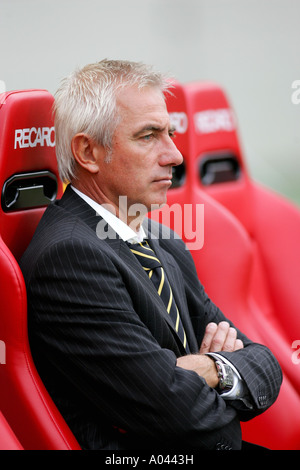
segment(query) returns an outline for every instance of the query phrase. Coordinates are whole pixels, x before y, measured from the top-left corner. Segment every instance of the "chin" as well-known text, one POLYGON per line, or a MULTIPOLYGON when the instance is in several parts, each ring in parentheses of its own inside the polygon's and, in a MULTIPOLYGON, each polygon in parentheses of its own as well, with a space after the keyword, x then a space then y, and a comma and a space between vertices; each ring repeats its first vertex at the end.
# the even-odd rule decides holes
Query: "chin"
POLYGON ((143 202, 141 202, 147 209, 147 213, 153 210, 157 210, 159 208, 163 206, 167 203, 167 194, 164 192, 163 194, 161 193, 152 194, 152 198, 149 194, 148 198, 144 198, 143 202))
POLYGON ((167 198, 163 198, 163 199, 156 200, 154 203, 153 201, 149 207, 149 211, 154 210, 160 209, 161 208, 166 205, 167 201, 167 198))

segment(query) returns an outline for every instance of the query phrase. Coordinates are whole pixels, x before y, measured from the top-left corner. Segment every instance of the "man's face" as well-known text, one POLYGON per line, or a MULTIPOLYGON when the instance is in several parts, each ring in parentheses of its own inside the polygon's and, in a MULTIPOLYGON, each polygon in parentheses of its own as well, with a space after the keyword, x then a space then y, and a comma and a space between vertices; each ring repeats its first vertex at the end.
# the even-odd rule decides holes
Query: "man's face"
POLYGON ((121 121, 116 130, 113 138, 111 159, 110 163, 103 164, 99 175, 99 184, 107 199, 115 205, 118 205, 119 196, 127 196, 127 207, 137 203, 144 205, 149 211, 151 204, 162 204, 166 202, 167 189, 171 186, 172 167, 182 162, 182 157, 172 139, 175 130, 170 127, 169 117, 163 96, 157 88, 148 87, 139 91, 137 88, 126 88, 118 94, 117 105, 121 117, 121 121))

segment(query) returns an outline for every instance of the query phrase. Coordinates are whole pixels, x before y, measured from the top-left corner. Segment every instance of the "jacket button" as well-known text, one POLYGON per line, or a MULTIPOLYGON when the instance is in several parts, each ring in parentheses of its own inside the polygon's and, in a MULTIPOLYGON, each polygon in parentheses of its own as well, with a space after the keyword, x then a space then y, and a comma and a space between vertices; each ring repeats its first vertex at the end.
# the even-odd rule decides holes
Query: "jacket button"
POLYGON ((216 445, 216 450, 232 450, 232 447, 229 446, 224 444, 218 443, 216 445))
POLYGON ((262 406, 268 405, 267 404, 267 397, 266 395, 262 395, 258 397, 259 404, 262 406))

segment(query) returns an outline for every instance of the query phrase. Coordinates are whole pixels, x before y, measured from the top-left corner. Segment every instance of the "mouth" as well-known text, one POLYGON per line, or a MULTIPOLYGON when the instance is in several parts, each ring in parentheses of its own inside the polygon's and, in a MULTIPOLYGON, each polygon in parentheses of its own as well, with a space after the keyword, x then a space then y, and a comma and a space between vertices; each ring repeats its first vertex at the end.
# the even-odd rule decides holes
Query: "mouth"
POLYGON ((162 184, 171 185, 172 183, 172 176, 168 176, 166 177, 158 178, 153 181, 154 183, 158 183, 162 184))

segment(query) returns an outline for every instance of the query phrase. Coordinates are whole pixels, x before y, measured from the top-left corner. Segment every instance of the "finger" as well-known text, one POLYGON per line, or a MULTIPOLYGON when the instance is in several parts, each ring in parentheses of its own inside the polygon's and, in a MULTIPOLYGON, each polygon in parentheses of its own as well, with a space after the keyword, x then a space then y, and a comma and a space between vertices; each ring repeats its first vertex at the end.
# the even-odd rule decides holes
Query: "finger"
POLYGON ((245 348, 244 347, 244 345, 242 341, 243 340, 237 339, 235 343, 235 346, 234 351, 241 349, 245 348))
POLYGON ((216 323, 211 322, 207 324, 202 342, 199 350, 200 354, 204 354, 208 352, 210 352, 211 344, 218 327, 216 323))
POLYGON ((237 337, 237 332, 234 327, 229 327, 226 338, 225 339, 222 348, 223 351, 226 351, 231 352, 235 350, 235 348, 237 337))
POLYGON ((215 352, 222 351, 226 342, 227 336, 229 332, 230 326, 228 322, 224 321, 223 321, 218 324, 217 329, 213 338, 211 342, 211 345, 210 352, 215 352))

